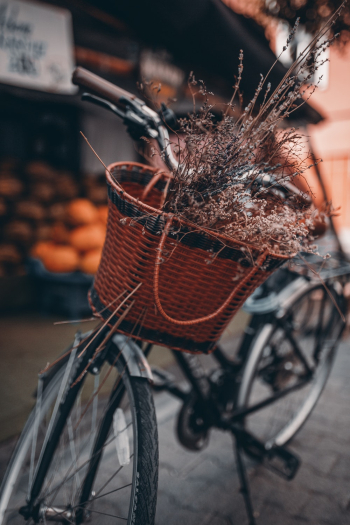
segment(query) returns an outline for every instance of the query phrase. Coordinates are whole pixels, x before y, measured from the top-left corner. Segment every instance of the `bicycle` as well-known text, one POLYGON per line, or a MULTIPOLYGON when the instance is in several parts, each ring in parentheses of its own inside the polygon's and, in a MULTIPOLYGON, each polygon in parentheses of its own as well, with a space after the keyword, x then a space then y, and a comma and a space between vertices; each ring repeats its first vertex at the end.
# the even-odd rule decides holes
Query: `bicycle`
MULTIPOLYGON (((192 388, 187 393, 164 371, 150 369, 147 358, 152 346, 137 344, 132 338, 116 333, 104 323, 98 328, 85 334, 78 333, 74 342, 47 371, 39 376, 35 407, 25 426, 11 460, 0 490, 0 523, 45 522, 51 521, 80 524, 87 521, 122 522, 138 525, 153 524, 155 516, 158 468, 158 444, 156 418, 151 389, 166 390, 182 400, 177 426, 178 439, 188 449, 201 450, 207 441, 212 427, 231 432, 235 440, 238 471, 250 524, 255 523, 242 454, 243 450, 287 479, 292 479, 298 470, 299 459, 285 447, 309 416, 326 382, 344 326, 339 312, 345 314, 346 306, 341 287, 349 274, 349 266, 345 263, 323 275, 327 288, 311 276, 285 270, 275 273, 246 303, 246 308, 252 315, 237 354, 233 359, 217 346, 212 355, 219 366, 211 374, 205 371, 196 355, 173 351, 174 356, 192 388), (298 407, 292 418, 288 416, 267 434, 262 430, 258 415, 285 401, 294 402, 298 407), (277 294, 281 279, 285 283, 277 294), (315 344, 305 356, 311 342, 315 344), (306 315, 300 320, 302 308, 306 315), (289 345, 286 350, 281 341, 289 345)), ((162 117, 132 95, 78 67, 75 73, 75 82, 101 95, 84 94, 83 98, 108 109, 124 120, 134 136, 146 135, 157 139, 169 167, 176 165, 162 117)))

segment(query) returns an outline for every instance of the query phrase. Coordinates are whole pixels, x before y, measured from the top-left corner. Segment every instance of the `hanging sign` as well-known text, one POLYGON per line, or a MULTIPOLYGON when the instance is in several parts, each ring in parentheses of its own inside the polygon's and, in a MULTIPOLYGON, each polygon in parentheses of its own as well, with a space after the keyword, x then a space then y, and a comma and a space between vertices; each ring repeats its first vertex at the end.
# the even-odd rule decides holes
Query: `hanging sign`
POLYGON ((70 11, 46 5, 22 0, 0 0, 0 82, 13 85, 45 91, 67 94, 75 93, 77 88, 71 83, 71 75, 74 68, 73 49, 72 22, 70 11))

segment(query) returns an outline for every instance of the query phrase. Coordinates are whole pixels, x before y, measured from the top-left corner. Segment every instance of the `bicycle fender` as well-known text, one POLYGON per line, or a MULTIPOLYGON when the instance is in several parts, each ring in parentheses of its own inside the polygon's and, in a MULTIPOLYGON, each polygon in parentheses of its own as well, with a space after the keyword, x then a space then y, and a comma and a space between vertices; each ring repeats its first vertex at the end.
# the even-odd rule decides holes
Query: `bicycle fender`
POLYGON ((121 334, 117 334, 112 337, 112 341, 117 347, 122 354, 125 360, 126 365, 131 376, 145 378, 153 383, 153 377, 151 369, 149 364, 147 360, 140 347, 129 337, 125 336, 121 334))

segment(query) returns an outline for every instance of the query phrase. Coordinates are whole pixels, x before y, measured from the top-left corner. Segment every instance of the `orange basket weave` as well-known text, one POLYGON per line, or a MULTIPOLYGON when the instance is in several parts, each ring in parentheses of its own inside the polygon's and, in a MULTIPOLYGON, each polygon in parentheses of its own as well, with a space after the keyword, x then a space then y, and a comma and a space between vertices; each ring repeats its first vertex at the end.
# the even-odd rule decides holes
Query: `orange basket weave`
POLYGON ((169 175, 160 173, 155 169, 141 164, 121 162, 110 165, 106 174, 108 187, 109 205, 107 232, 101 260, 89 297, 94 313, 108 321, 110 325, 118 324, 117 331, 131 335, 135 338, 185 351, 207 353, 213 350, 217 341, 233 316, 252 293, 272 272, 289 258, 266 251, 261 253, 258 247, 235 241, 231 238, 204 230, 160 211, 164 190, 169 182, 169 175), (116 306, 139 285, 138 289, 128 301, 113 316, 116 306), (134 301, 132 308, 127 311, 127 305, 134 301))

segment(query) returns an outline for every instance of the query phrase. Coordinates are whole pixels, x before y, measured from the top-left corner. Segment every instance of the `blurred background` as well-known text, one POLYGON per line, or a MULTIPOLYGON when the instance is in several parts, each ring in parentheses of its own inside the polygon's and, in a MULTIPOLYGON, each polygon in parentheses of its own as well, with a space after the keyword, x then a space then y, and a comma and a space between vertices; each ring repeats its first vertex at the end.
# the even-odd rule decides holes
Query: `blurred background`
MULTIPOLYGON (((54 326, 53 320, 84 318, 90 314, 86 295, 98 265, 105 233, 107 195, 102 165, 80 136, 82 131, 105 164, 117 161, 143 161, 120 121, 102 109, 81 102, 77 88, 70 81, 73 68, 79 65, 136 94, 137 83, 145 79, 163 87, 157 99, 169 103, 178 116, 186 116, 193 106, 187 82, 190 71, 207 83, 218 113, 230 98, 237 73, 239 50, 244 51, 244 68, 241 89, 244 100, 252 98, 261 74, 266 74, 283 48, 296 18, 301 17, 295 40, 273 68, 269 77, 274 88, 292 62, 341 2, 324 0, 191 0, 106 1, 62 0, 41 2, 0 0, 0 313, 0 355, 2 360, 0 376, 0 441, 10 437, 20 430, 29 408, 27 399, 35 384, 36 374, 68 344, 77 328, 75 324, 54 326)), ((312 98, 299 109, 290 123, 303 129, 307 137, 307 145, 322 162, 306 176, 319 204, 327 197, 340 212, 333 221, 344 250, 350 252, 350 104, 348 93, 350 82, 350 9, 346 6, 333 29, 340 37, 330 50, 315 82, 319 85, 312 98), (320 172, 325 188, 320 184, 320 172)), ((246 317, 242 312, 230 328, 231 337, 243 327, 246 317)), ((156 349, 153 358, 166 365, 170 358, 164 349, 156 349)))

